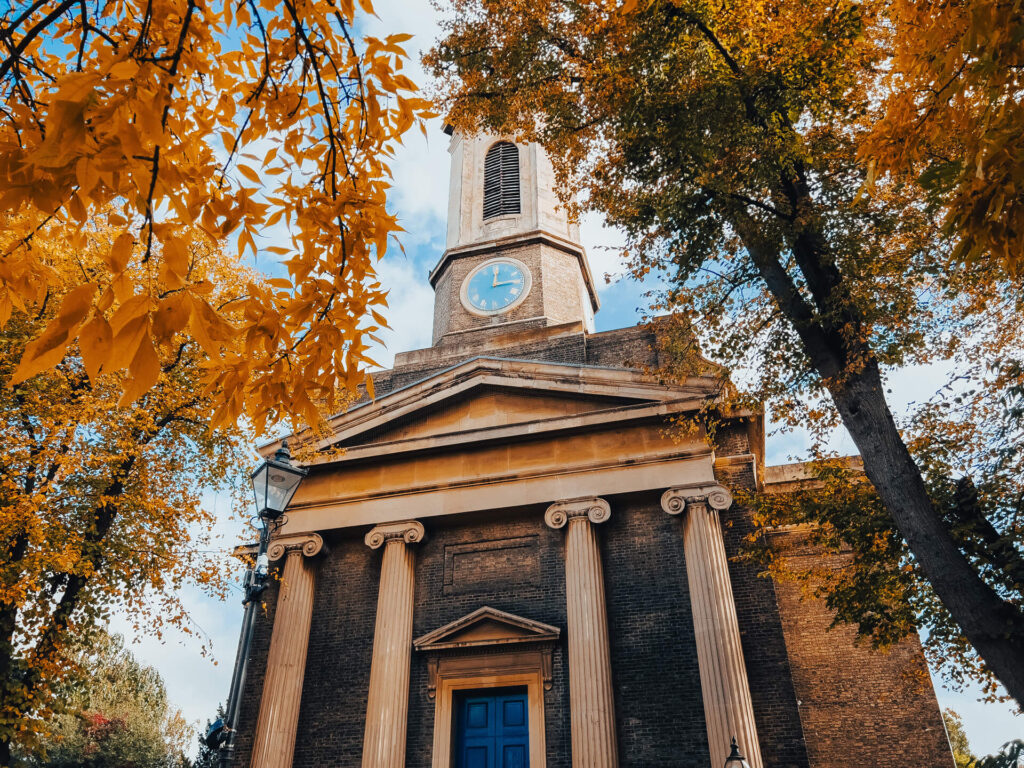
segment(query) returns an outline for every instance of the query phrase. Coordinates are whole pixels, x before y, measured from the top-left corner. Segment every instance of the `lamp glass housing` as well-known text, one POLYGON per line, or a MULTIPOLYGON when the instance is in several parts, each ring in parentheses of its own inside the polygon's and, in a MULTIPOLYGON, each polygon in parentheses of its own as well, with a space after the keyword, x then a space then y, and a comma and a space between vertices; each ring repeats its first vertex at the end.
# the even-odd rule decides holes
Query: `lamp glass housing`
POLYGON ((740 752, 738 745, 735 739, 733 739, 731 744, 730 755, 725 759, 724 768, 749 768, 749 765, 740 752))
POLYGON ((273 519, 281 515, 287 507, 307 471, 303 468, 292 465, 288 459, 280 457, 280 451, 278 456, 266 460, 252 473, 251 477, 258 514, 262 517, 273 519))

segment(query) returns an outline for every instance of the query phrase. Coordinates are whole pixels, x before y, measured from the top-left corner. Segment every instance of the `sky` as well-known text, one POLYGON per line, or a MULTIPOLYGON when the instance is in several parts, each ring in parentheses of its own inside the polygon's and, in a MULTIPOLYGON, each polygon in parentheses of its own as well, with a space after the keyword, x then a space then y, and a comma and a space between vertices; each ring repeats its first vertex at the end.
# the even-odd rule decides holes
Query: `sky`
MULTIPOLYGON (((392 247, 379 268, 382 283, 390 290, 388 319, 392 329, 381 334, 387 346, 377 351, 376 361, 388 368, 395 352, 429 347, 434 296, 426 277, 444 249, 449 170, 448 139, 437 120, 428 125, 427 136, 413 131, 393 162, 395 183, 391 202, 406 232, 400 237, 406 253, 392 247)), ((122 618, 114 620, 112 628, 135 640, 134 651, 140 660, 157 668, 165 680, 172 704, 198 725, 203 725, 226 698, 242 614, 240 589, 227 603, 211 599, 192 589, 182 596, 194 623, 212 653, 206 657, 200 654, 200 639, 188 637, 166 637, 162 642, 136 631, 122 618)), ((581 221, 581 234, 596 281, 602 306, 595 319, 598 332, 636 324, 644 307, 643 289, 630 279, 615 280, 619 272, 615 247, 623 242, 621 236, 594 216, 581 221)), ((993 753, 1007 739, 1024 737, 1024 717, 1015 716, 1009 705, 979 703, 975 693, 957 694, 946 691, 935 681, 941 707, 952 707, 962 715, 971 744, 977 754, 993 753)), ((374 4, 379 17, 368 24, 366 33, 380 35, 408 31, 416 36, 404 46, 414 58, 409 64, 409 75, 421 86, 429 81, 418 64, 418 52, 426 50, 438 34, 438 14, 427 0, 377 0, 374 4)), ((892 378, 894 407, 930 395, 929 387, 940 380, 938 373, 924 369, 898 371, 892 378)), ((768 438, 767 461, 771 465, 799 459, 809 443, 805 435, 791 433, 768 438)), ((204 502, 222 519, 218 532, 229 542, 238 538, 240 526, 229 519, 230 502, 226 495, 209 494, 204 502)), ((839 432, 831 446, 842 453, 856 453, 849 436, 839 432)))

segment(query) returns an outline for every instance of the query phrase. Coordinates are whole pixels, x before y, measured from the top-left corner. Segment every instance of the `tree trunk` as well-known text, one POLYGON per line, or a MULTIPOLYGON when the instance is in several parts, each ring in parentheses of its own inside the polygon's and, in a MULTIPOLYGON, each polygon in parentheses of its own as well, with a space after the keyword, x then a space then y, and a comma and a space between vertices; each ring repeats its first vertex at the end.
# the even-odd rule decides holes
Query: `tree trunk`
POLYGON ((822 239, 803 234, 795 238, 799 251, 797 258, 819 310, 815 313, 780 262, 779 244, 764 236, 763 231, 746 212, 736 211, 733 221, 766 285, 783 315, 792 323, 814 370, 827 386, 844 423, 859 450, 868 477, 935 592, 969 642, 1019 705, 1024 706, 1024 616, 1020 609, 1002 599, 992 586, 986 583, 958 547, 947 526, 933 506, 920 472, 901 436, 887 404, 877 362, 869 349, 850 349, 848 339, 833 320, 822 323, 837 307, 843 309, 841 321, 861 329, 859 313, 841 298, 843 278, 837 269, 822 267, 825 256, 814 244, 822 239))
POLYGON ((956 545, 947 527, 932 505, 920 472, 902 438, 886 402, 881 378, 876 365, 831 386, 830 390, 844 423, 858 448, 868 476, 935 592, 974 648, 1020 706, 1024 706, 1024 618, 1016 607, 1000 598, 993 588, 985 582, 956 545))

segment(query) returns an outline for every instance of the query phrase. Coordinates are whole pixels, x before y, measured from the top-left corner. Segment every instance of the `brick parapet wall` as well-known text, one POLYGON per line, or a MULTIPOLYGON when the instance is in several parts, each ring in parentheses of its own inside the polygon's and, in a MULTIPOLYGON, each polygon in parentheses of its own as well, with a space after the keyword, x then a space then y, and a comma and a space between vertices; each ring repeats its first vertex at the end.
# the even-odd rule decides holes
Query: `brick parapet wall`
POLYGON ((373 373, 375 392, 378 397, 426 378, 433 374, 477 356, 544 361, 577 365, 629 368, 644 370, 658 365, 658 353, 654 330, 644 325, 592 334, 585 333, 579 323, 550 328, 551 335, 545 337, 541 323, 519 326, 514 333, 505 328, 486 329, 459 337, 458 343, 451 339, 435 347, 408 355, 416 362, 373 373))

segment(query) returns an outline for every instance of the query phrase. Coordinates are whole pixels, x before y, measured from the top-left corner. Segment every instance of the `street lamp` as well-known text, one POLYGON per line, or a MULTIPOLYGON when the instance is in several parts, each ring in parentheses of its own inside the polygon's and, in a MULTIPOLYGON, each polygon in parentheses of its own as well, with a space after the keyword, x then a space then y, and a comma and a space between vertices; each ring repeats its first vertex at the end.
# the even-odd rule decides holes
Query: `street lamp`
POLYGON ((251 477, 256 505, 260 519, 275 521, 283 513, 308 470, 304 468, 294 466, 291 462, 291 456, 285 439, 272 459, 266 460, 252 472, 251 477))
POLYGON ((308 470, 292 464, 287 443, 285 439, 272 458, 264 460, 250 475, 258 517, 262 523, 256 557, 246 572, 243 588, 245 610, 225 717, 211 724, 206 736, 207 745, 220 748, 220 768, 228 768, 232 757, 248 657, 254 629, 257 598, 265 590, 269 569, 267 551, 272 534, 283 525, 283 514, 308 470))
POLYGON ((740 753, 735 736, 731 741, 731 751, 725 762, 724 768, 749 768, 749 766, 745 759, 740 753))

